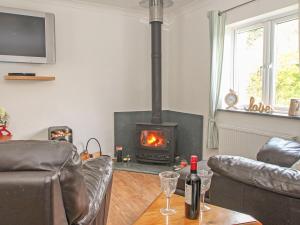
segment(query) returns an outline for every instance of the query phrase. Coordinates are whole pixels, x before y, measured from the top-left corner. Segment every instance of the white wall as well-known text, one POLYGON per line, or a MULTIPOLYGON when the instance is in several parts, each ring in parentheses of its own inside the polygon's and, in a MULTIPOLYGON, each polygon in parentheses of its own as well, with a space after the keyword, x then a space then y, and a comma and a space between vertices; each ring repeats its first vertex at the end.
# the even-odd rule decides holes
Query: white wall
MULTIPOLYGON (((181 111, 204 115, 205 119, 204 138, 206 146, 207 121, 209 102, 209 90, 210 54, 209 31, 207 13, 210 10, 222 10, 230 8, 246 1, 236 0, 219 0, 207 1, 203 0, 196 3, 190 7, 185 9, 181 15, 177 16, 171 27, 170 36, 170 51, 171 61, 170 65, 169 96, 169 106, 171 110, 181 111)), ((300 136, 300 121, 285 119, 272 118, 250 115, 245 115, 234 113, 229 113, 218 113, 218 123, 247 128, 258 128, 266 131, 281 132, 300 136)), ((257 2, 232 11, 228 13, 228 23, 236 22, 276 10, 299 2, 296 0, 257 0, 257 2)), ((218 153, 216 150, 207 150, 205 147, 204 152, 205 158, 218 153)))
MULTIPOLYGON (((57 125, 67 125, 74 129, 74 143, 81 149, 82 144, 90 137, 100 138, 105 154, 113 153, 114 132, 113 112, 120 111, 149 110, 151 106, 151 97, 150 52, 149 25, 141 15, 126 14, 122 11, 104 6, 98 7, 75 3, 68 3, 62 0, 0 0, 0 5, 5 6, 50 12, 54 13, 56 17, 56 38, 57 62, 53 65, 43 65, 4 63, 0 63, 0 90, 1 96, 0 105, 6 108, 10 115, 9 129, 13 132, 14 139, 47 139, 47 127, 57 125), (34 72, 40 75, 56 75, 56 81, 46 82, 4 81, 3 76, 10 72, 34 72)), ((167 88, 164 86, 165 96, 167 96, 167 88)), ((167 79, 167 71, 165 71, 165 79, 167 79)), ((163 105, 167 105, 166 100, 163 105)))
MULTIPOLYGON (((14 139, 47 139, 47 127, 55 125, 67 125, 73 128, 75 143, 79 148, 88 138, 93 136, 100 139, 105 153, 110 154, 113 149, 113 112, 120 111, 147 110, 151 108, 150 44, 149 27, 144 16, 128 13, 105 6, 95 6, 76 3, 68 3, 63 0, 0 0, 0 5, 55 13, 56 19, 57 63, 53 65, 39 65, 4 63, 0 63, 0 77, 10 72, 35 72, 41 75, 52 74, 56 76, 56 81, 50 82, 21 82, 0 80, 1 105, 7 109, 10 115, 10 128, 14 135, 14 139)), ((205 141, 208 110, 209 86, 209 41, 207 11, 213 9, 224 10, 245 1, 238 0, 199 0, 193 5, 187 8, 171 22, 171 26, 164 33, 164 59, 165 64, 163 76, 163 107, 167 109, 205 115, 205 141)), ((226 113, 219 113, 218 119, 220 123, 253 128, 262 127, 266 130, 295 134, 300 135, 300 121, 226 113)), ((274 10, 297 2, 297 0, 258 0, 258 2, 229 13, 227 20, 231 23, 274 10)), ((204 149, 205 158, 218 152, 204 149)))

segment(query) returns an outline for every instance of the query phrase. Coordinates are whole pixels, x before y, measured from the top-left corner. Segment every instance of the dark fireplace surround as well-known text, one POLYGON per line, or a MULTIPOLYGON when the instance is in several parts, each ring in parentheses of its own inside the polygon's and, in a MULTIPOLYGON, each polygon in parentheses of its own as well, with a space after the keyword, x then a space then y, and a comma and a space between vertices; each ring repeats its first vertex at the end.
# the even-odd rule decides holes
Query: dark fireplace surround
MULTIPOLYGON (((177 149, 177 133, 178 125, 175 121, 167 122, 163 121, 162 114, 162 31, 164 0, 149 0, 149 9, 151 32, 151 61, 152 83, 152 102, 151 121, 136 122, 135 127, 136 125, 134 141, 135 139, 134 156, 136 161, 144 163, 158 163, 169 164, 174 162, 175 157, 179 155, 177 149)), ((116 146, 120 144, 115 142, 116 146)))
MULTIPOLYGON (((203 116, 194 114, 179 112, 168 110, 163 110, 162 115, 162 119, 164 122, 158 127, 156 123, 154 127, 148 122, 151 121, 152 115, 152 111, 138 111, 116 112, 114 114, 114 140, 115 146, 123 146, 123 156, 130 155, 133 162, 142 162, 141 160, 140 153, 145 155, 146 150, 149 158, 158 157, 167 153, 173 158, 173 151, 175 156, 179 156, 183 159, 189 159, 192 154, 197 156, 202 160, 203 138, 203 116), (165 135, 166 139, 168 139, 168 145, 172 145, 169 137, 173 135, 176 137, 172 140, 176 140, 175 147, 164 148, 163 146, 149 149, 147 146, 141 145, 141 130, 146 130, 150 131, 149 134, 151 134, 151 130, 155 130, 160 131, 164 128, 163 124, 170 124, 168 125, 178 124, 174 130, 175 134, 165 135), (147 127, 144 129, 142 125, 147 127)), ((144 157, 143 162, 147 162, 153 164, 154 161, 146 161, 144 157)), ((167 163, 167 160, 159 160, 160 163, 167 163)))

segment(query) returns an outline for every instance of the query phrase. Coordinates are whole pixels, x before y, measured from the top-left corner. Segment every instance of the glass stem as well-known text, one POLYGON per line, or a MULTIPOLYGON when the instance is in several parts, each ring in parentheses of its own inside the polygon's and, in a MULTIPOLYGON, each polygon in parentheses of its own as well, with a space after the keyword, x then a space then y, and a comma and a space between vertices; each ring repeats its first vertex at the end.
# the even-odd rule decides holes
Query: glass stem
POLYGON ((201 192, 200 197, 200 208, 204 209, 205 199, 205 192, 201 192))
POLYGON ((171 209, 170 208, 170 197, 167 197, 167 210, 171 209))

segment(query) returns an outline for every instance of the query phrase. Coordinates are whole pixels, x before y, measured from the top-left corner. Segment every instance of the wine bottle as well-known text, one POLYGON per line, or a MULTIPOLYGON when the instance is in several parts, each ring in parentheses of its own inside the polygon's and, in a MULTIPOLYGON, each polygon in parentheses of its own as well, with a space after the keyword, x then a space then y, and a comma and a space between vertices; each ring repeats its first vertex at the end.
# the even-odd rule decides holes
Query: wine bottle
POLYGON ((201 180, 199 176, 197 174, 197 167, 198 157, 194 155, 192 155, 190 165, 191 163, 191 169, 190 174, 186 177, 185 184, 185 217, 189 219, 195 220, 198 219, 200 210, 200 200, 201 184, 201 180))

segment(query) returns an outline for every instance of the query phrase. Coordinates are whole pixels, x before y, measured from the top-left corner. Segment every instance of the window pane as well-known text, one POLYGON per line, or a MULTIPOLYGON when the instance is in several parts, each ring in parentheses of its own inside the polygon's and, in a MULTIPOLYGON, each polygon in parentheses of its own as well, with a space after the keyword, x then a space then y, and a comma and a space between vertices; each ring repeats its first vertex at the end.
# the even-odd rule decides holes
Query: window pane
POLYGON ((262 74, 261 67, 263 64, 263 50, 264 28, 257 28, 237 33, 236 38, 236 50, 234 63, 235 67, 235 89, 238 91, 240 104, 247 105, 251 96, 255 97, 257 103, 262 101, 262 74))
POLYGON ((298 20, 292 20, 287 22, 281 23, 276 25, 275 48, 275 63, 276 61, 275 70, 275 106, 288 107, 291 98, 300 98, 300 84, 299 61, 299 41, 298 20))

